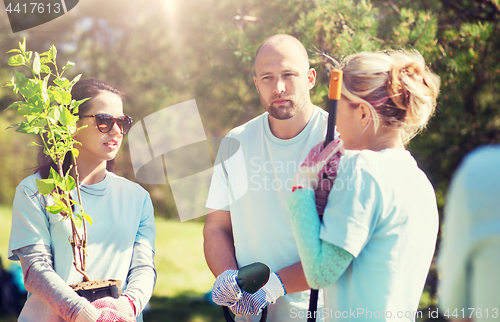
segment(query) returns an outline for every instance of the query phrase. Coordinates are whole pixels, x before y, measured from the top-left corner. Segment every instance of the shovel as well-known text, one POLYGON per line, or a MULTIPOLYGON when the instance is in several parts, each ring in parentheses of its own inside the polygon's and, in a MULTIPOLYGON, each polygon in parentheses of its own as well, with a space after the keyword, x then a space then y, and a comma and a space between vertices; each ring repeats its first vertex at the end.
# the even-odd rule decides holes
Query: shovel
MULTIPOLYGON (((343 70, 332 70, 330 77, 330 82, 328 98, 328 105, 329 113, 327 129, 327 134, 324 143, 325 148, 334 138, 336 118, 337 108, 338 102, 341 97, 342 80, 343 76, 343 70)), ((316 318, 319 290, 311 289, 310 293, 310 297, 308 317, 307 322, 315 322, 316 318)), ((322 220, 323 213, 319 213, 320 220, 322 220)))
MULTIPOLYGON (((263 287, 268 281, 271 273, 270 268, 266 264, 259 262, 255 262, 239 269, 237 279, 238 285, 240 288, 248 293, 253 294, 263 287)), ((226 322, 235 322, 230 313, 229 307, 223 306, 223 311, 226 322)), ((260 322, 265 322, 267 318, 267 307, 265 307, 262 312, 260 322)))

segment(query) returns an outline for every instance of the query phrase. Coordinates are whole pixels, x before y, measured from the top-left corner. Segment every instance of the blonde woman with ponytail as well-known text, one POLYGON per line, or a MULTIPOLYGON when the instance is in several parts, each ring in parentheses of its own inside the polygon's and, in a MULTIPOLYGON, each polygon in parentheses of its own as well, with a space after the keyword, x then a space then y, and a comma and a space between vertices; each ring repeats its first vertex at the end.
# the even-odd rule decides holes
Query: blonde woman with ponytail
POLYGON ((338 104, 337 127, 341 141, 335 140, 320 153, 313 148, 294 179, 293 192, 287 203, 292 215, 292 227, 308 284, 313 288, 324 288, 325 310, 317 313, 326 320, 413 321, 423 313, 416 312, 434 252, 438 228, 438 212, 433 187, 405 146, 416 135, 423 129, 434 112, 440 84, 440 78, 430 71, 419 52, 392 51, 384 53, 360 53, 346 57, 341 64, 343 75, 342 97, 338 104), (340 143, 345 150, 338 166, 337 176, 329 195, 322 222, 318 219, 314 191, 329 164, 334 164, 331 151, 337 151, 340 143), (308 175, 314 170, 318 180, 302 180, 304 167, 308 167, 308 175))

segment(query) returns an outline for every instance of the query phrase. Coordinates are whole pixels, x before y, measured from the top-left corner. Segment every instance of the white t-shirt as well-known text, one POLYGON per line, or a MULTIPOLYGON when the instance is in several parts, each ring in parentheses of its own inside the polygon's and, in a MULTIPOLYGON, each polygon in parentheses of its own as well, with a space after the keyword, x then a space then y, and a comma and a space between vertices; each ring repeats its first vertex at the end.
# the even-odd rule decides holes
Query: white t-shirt
POLYGON ((418 316, 417 309, 433 255, 438 229, 438 212, 433 187, 407 150, 388 149, 377 152, 368 150, 358 151, 347 151, 339 164, 338 176, 330 193, 324 216, 320 234, 321 239, 346 250, 355 257, 349 267, 337 282, 325 288, 325 315, 327 321, 338 319, 361 321, 365 320, 412 321, 418 316))
POLYGON ((439 285, 439 303, 440 313, 461 318, 472 318, 481 321, 497 321, 500 316, 500 276, 498 272, 500 265, 500 199, 499 195, 500 185, 500 145, 487 145, 479 148, 467 155, 452 179, 446 201, 443 227, 444 231, 437 264, 441 277, 439 285))
MULTIPOLYGON (((275 137, 270 130, 267 112, 240 126, 229 132, 220 147, 206 206, 213 209, 230 211, 237 262, 240 267, 259 261, 269 265, 272 271, 277 271, 300 261, 296 244, 291 230, 290 215, 285 202, 290 195, 294 175, 312 147, 324 139, 326 132, 328 114, 316 106, 308 124, 295 138, 284 140, 275 137)), ((303 321, 307 319, 294 318, 305 314, 308 308, 309 290, 299 293, 289 294, 278 299, 277 303, 268 307, 268 321, 276 322, 303 321)), ((258 319, 248 317, 245 321, 254 321, 258 319)))
MULTIPOLYGON (((148 192, 137 184, 108 172, 104 180, 94 185, 81 185, 82 202, 85 212, 91 216, 93 221, 92 225, 87 224, 88 240, 87 274, 93 280, 117 279, 122 281, 124 289, 131 261, 134 242, 141 243, 154 251, 155 228, 153 206, 148 192)), ((40 178, 38 173, 24 179, 17 188, 13 206, 12 228, 9 244, 9 260, 19 260, 11 251, 30 245, 40 244, 49 246, 52 250, 54 269, 63 280, 69 284, 80 282, 82 278, 72 264, 73 255, 68 239, 71 234, 70 220, 62 220, 61 214, 52 214, 45 210, 46 198, 38 193, 35 180, 40 178)), ((63 320, 33 294, 30 294, 19 318, 20 321, 55 322, 63 320)), ((76 190, 72 192, 73 200, 77 200, 76 190)), ((142 322, 142 315, 137 319, 142 322)))

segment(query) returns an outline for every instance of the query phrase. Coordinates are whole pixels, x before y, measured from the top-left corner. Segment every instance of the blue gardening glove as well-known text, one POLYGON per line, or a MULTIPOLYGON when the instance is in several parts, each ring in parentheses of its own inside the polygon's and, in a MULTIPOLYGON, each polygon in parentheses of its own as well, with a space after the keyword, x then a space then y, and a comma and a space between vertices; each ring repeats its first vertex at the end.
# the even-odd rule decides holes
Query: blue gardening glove
POLYGON ((229 306, 233 313, 241 315, 256 315, 260 314, 265 307, 276 302, 279 297, 285 295, 285 290, 283 285, 280 279, 274 271, 270 276, 269 281, 259 290, 253 294, 247 293, 246 291, 242 291, 243 295, 241 299, 232 306, 229 306))
POLYGON ((226 270, 216 278, 216 280, 214 283, 212 291, 212 298, 215 303, 222 306, 230 306, 234 305, 237 301, 241 299, 243 295, 242 291, 238 285, 237 278, 238 270, 226 270))
POLYGON ((242 291, 242 298, 237 302, 233 305, 229 307, 234 314, 243 315, 257 315, 261 313, 263 309, 272 303, 266 300, 266 293, 263 289, 259 289, 256 293, 252 294, 245 292, 247 291, 242 291))

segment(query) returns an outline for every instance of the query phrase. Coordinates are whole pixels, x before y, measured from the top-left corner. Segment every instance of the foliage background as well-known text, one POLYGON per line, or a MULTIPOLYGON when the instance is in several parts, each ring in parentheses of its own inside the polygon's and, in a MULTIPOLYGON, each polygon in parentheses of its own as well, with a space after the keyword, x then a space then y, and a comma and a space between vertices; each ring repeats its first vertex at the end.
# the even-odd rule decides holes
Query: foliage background
MULTIPOLYGON (((138 120, 160 109, 195 98, 208 137, 223 136, 230 129, 264 112, 253 84, 253 55, 260 41, 275 33, 291 33, 304 43, 310 54, 311 65, 317 69, 319 79, 312 93, 313 103, 326 107, 327 85, 327 64, 317 53, 326 52, 337 59, 354 52, 405 48, 419 50, 433 70, 440 75, 442 83, 437 111, 426 131, 414 139, 408 147, 433 184, 441 212, 445 201, 446 190, 453 173, 465 154, 479 145, 500 142, 500 61, 499 0, 417 0, 274 0, 154 0, 145 2, 126 0, 81 0, 77 7, 62 17, 41 26, 15 34, 11 32, 6 13, 0 5, 0 83, 5 84, 15 71, 7 66, 7 52, 26 36, 29 50, 46 51, 52 43, 59 49, 58 59, 63 65, 67 59, 77 63, 68 79, 80 73, 105 80, 125 90, 128 96, 125 105, 126 113, 138 120)), ((14 188, 35 164, 37 150, 27 147, 28 138, 11 130, 3 131, 8 125, 17 122, 17 116, 4 111, 0 117, 0 204, 12 202, 14 188)), ((169 186, 144 186, 152 195, 158 216, 169 218, 179 218, 169 186)), ((118 158, 118 173, 134 180, 126 143, 118 158)), ((6 107, 15 99, 8 90, 0 87, 0 110, 6 107)), ((429 306, 434 296, 436 275, 433 269, 428 280, 429 306)))

